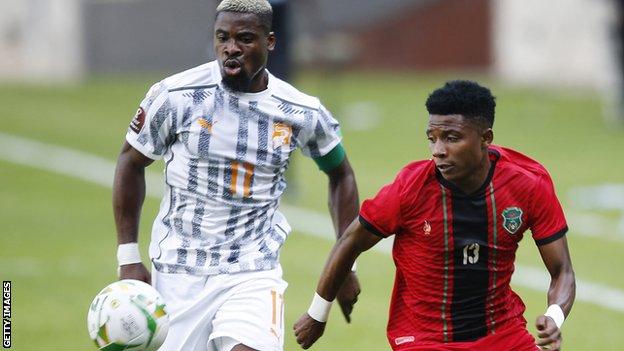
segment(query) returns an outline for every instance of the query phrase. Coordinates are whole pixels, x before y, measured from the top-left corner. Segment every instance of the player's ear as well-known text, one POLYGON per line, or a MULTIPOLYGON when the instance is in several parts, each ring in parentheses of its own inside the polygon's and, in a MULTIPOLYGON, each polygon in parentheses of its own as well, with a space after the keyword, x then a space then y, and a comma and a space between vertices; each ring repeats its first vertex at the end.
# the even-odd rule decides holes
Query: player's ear
POLYGON ((482 139, 483 146, 488 147, 493 141, 493 132, 492 128, 488 128, 483 131, 481 139, 482 139))
POLYGON ((276 41, 275 33, 273 32, 269 32, 269 33, 267 36, 267 47, 268 51, 273 51, 275 47, 276 41))

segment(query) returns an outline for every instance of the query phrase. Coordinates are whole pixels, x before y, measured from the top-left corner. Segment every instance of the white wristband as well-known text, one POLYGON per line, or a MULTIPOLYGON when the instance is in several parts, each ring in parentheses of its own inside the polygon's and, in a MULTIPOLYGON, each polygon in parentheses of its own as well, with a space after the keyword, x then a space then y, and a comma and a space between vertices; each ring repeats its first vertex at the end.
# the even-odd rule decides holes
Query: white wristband
POLYGON ((315 292, 313 300, 307 312, 310 317, 319 322, 326 322, 331 308, 332 302, 326 300, 315 292))
POLYGON ((563 311, 560 306, 556 304, 551 304, 547 309, 544 315, 552 318, 555 322, 558 328, 561 328, 565 319, 565 316, 563 311))
POLYGON ((352 266, 351 270, 352 272, 356 272, 357 268, 357 262, 355 261, 352 266))
POLYGON ((139 250, 138 243, 125 243, 127 244, 122 244, 118 246, 117 253, 117 258, 119 266, 142 262, 139 250))

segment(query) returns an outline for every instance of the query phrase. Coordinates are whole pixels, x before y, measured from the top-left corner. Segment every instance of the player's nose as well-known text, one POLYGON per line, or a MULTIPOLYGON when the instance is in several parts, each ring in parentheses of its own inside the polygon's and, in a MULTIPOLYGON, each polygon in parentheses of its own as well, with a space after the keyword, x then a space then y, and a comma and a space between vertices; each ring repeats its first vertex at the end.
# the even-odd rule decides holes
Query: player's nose
POLYGON ((234 57, 239 56, 241 52, 242 52, 240 47, 236 42, 235 40, 231 39, 224 43, 224 52, 227 57, 234 57))
POLYGON ((430 144, 430 149, 433 157, 436 158, 442 158, 446 157, 447 153, 445 146, 439 141, 437 141, 430 144))

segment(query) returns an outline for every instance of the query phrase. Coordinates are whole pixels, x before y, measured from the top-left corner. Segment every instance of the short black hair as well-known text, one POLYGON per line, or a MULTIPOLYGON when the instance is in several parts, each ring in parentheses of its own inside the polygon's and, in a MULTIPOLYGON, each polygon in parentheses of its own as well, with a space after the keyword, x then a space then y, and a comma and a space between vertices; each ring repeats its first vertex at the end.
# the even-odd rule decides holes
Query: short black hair
POLYGON ((272 28, 273 14, 272 8, 270 4, 267 0, 223 0, 218 6, 215 15, 215 19, 222 12, 250 13, 258 16, 261 25, 266 35, 269 34, 272 28))
POLYGON ((480 85, 474 81, 462 80, 447 81, 444 86, 433 91, 429 96, 426 102, 426 107, 429 114, 436 115, 451 115, 456 114, 461 115, 483 127, 488 128, 492 128, 494 121, 496 101, 494 97, 489 89, 480 85))

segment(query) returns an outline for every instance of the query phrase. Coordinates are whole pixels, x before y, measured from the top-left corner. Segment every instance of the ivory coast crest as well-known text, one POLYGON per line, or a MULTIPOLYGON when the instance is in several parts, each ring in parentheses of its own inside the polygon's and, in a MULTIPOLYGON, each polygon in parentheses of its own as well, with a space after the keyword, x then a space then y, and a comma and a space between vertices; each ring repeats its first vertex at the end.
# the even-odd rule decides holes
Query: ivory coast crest
POLYGON ((289 145, 292 134, 292 127, 284 123, 276 122, 274 125, 274 129, 272 137, 273 148, 276 149, 283 145, 289 145))
POLYGON ((503 221, 503 226, 506 231, 513 235, 519 230, 522 224, 522 218, 523 212, 521 208, 517 207, 509 207, 504 209, 502 213, 503 221))

